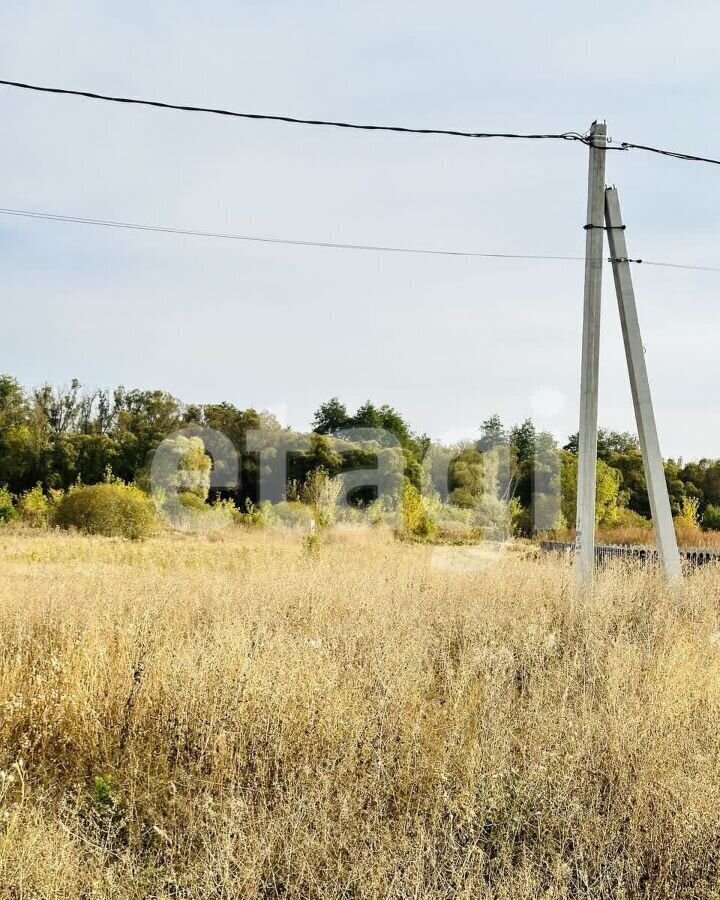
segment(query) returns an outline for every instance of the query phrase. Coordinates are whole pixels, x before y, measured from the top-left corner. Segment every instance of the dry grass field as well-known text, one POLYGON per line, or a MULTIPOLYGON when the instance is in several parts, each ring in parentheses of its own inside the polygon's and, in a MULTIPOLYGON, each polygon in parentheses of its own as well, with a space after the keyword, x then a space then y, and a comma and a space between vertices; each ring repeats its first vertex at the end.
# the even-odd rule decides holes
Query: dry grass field
POLYGON ((255 533, 238 528, 213 537, 161 537, 142 544, 51 533, 0 531, 0 898, 69 898, 309 898, 720 898, 720 571, 701 571, 670 592, 652 574, 619 569, 601 575, 593 598, 573 600, 572 573, 564 561, 510 553, 479 570, 432 566, 432 548, 396 542, 385 532, 331 534, 311 548, 301 536, 255 533))

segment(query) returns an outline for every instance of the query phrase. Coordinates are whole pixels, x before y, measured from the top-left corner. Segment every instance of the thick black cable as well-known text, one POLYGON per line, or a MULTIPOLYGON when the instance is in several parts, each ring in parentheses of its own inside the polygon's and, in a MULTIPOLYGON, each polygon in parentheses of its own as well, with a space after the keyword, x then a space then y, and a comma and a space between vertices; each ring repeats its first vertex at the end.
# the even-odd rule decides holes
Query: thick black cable
POLYGON ((240 112, 221 108, 206 107, 108 95, 93 92, 42 86, 0 79, 0 85, 38 92, 79 97, 117 103, 137 105, 188 112, 204 113, 245 119, 275 121, 284 123, 323 126, 347 129, 404 133, 426 135, 438 135, 478 139, 502 138, 507 139, 580 141, 585 144, 589 143, 587 136, 574 132, 555 134, 530 134, 491 132, 474 132, 434 128, 418 128, 399 126, 353 123, 354 122, 298 118, 281 115, 240 112))
POLYGON ((621 142, 618 148, 614 149, 629 150, 636 149, 686 161, 691 161, 702 162, 711 164, 720 165, 720 159, 709 158, 685 153, 657 148, 650 146, 637 144, 626 142, 621 142))
MULTIPOLYGON (((425 135, 436 135, 478 139, 555 140, 576 141, 588 146, 591 142, 590 135, 572 131, 560 133, 475 132, 441 128, 418 128, 403 126, 370 124, 331 120, 309 119, 280 115, 242 112, 220 108, 208 107, 102 94, 97 92, 51 87, 0 79, 0 85, 37 92, 70 96, 116 103, 137 105, 179 111, 201 113, 255 120, 359 130, 389 132, 425 135)), ((639 150, 681 160, 720 165, 720 160, 702 156, 629 142, 618 142, 615 147, 609 140, 606 150, 639 150)))
MULTIPOLYGON (((369 124, 330 120, 309 119, 272 114, 249 113, 219 108, 180 104, 136 98, 122 97, 86 91, 36 85, 22 82, 0 79, 0 85, 37 92, 78 97, 116 103, 138 105, 179 111, 203 113, 254 120, 259 120, 347 129, 429 135, 438 135, 477 139, 557 140, 574 141, 590 145, 590 135, 577 132, 549 133, 473 132, 451 129, 429 128, 418 128, 403 126, 369 124)), ((685 161, 692 161, 720 165, 720 159, 712 158, 628 142, 621 142, 612 147, 612 141, 608 141, 607 150, 639 150, 685 161)))
MULTIPOLYGON (((146 232, 247 242, 318 248, 452 257, 531 260, 566 261, 580 262, 585 260, 584 256, 534 254, 522 254, 452 250, 334 242, 217 232, 108 220, 10 208, 0 208, 0 215, 75 224, 80 224, 146 232)), ((713 272, 720 272, 720 267, 700 266, 657 261, 642 260, 643 265, 713 272)), ((628 260, 633 263, 641 260, 628 260)))

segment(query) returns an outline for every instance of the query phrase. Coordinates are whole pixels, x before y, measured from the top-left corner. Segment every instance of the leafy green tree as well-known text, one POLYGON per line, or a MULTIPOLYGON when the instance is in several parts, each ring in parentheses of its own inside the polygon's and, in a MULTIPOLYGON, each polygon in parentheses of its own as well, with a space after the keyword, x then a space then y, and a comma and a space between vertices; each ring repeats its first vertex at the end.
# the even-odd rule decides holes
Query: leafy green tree
POLYGON ((44 493, 41 485, 37 485, 30 490, 25 492, 19 499, 17 505, 18 512, 23 522, 31 527, 43 527, 47 526, 49 519, 51 507, 51 503, 44 493))
POLYGON ((485 491, 484 455, 474 448, 464 448, 451 463, 449 468, 448 485, 450 489, 449 499, 454 505, 464 508, 478 508, 485 491))
POLYGON ((312 464, 308 471, 319 468, 324 470, 333 476, 341 472, 344 466, 344 462, 343 455, 338 451, 337 443, 324 434, 313 434, 310 438, 311 445, 309 455, 308 463, 312 464))
POLYGON ((720 505, 720 460, 702 459, 696 462, 687 463, 680 469, 678 476, 685 486, 686 495, 696 497, 700 502, 701 511, 712 505, 720 505))
POLYGON ((605 461, 609 462, 613 455, 623 455, 640 451, 639 439, 635 435, 628 432, 621 432, 600 428, 598 434, 598 456, 605 461))
MULTIPOLYGON (((596 500, 595 515, 596 525, 603 528, 610 528, 616 525, 620 511, 624 506, 625 497, 621 490, 621 477, 620 472, 599 459, 596 474, 596 500)), ((561 508, 563 517, 568 527, 573 528, 576 520, 578 456, 570 451, 564 450, 562 454, 561 479, 561 508)))
POLYGON ((508 434, 499 416, 495 414, 482 423, 480 430, 481 436, 476 445, 476 449, 482 453, 492 449, 494 447, 508 444, 508 434))
POLYGON ((702 525, 705 530, 720 531, 720 505, 708 505, 705 510, 702 516, 702 525))
POLYGON ((435 532, 437 527, 431 517, 416 486, 407 479, 405 479, 402 486, 400 499, 401 531, 407 538, 424 539, 431 537, 435 532))
POLYGON ((681 514, 685 499, 689 496, 694 496, 698 493, 694 485, 687 485, 682 479, 682 465, 676 460, 670 459, 665 462, 664 467, 671 508, 673 516, 677 516, 681 514))
POLYGON ((546 530, 558 527, 561 523, 560 484, 560 458, 556 441, 549 432, 537 430, 530 419, 510 429, 509 437, 510 443, 506 466, 510 467, 510 477, 508 481, 509 497, 513 497, 520 505, 522 512, 518 517, 518 527, 521 533, 529 535, 536 529, 546 530))
POLYGON ((13 496, 7 489, 7 487, 0 486, 0 525, 1 525, 10 521, 17 515, 13 501, 13 496))
POLYGON ((239 453, 244 453, 246 449, 247 432, 264 428, 281 428, 277 420, 271 420, 265 415, 252 408, 241 410, 229 403, 224 402, 219 404, 210 404, 198 408, 201 424, 219 431, 230 439, 239 453))
POLYGON ((345 428, 349 427, 350 421, 345 404, 341 403, 337 397, 333 397, 328 401, 320 405, 314 416, 312 424, 312 430, 320 434, 331 434, 345 428))
POLYGON ((248 502, 257 503, 259 498, 259 462, 257 453, 247 451, 247 436, 249 432, 263 430, 274 432, 282 432, 282 427, 278 421, 268 413, 259 411, 253 408, 241 410, 228 402, 217 404, 208 404, 198 409, 201 424, 218 431, 230 439, 238 454, 240 463, 239 484, 238 489, 214 489, 215 496, 234 501, 239 508, 244 508, 248 502))
MULTIPOLYGON (((79 430, 82 419, 82 412, 87 412, 87 400, 84 404, 81 395, 81 384, 77 379, 73 379, 69 387, 54 389, 47 384, 35 391, 34 396, 35 406, 42 414, 51 432, 56 434, 79 430)), ((92 406, 92 398, 89 405, 92 406)))
MULTIPOLYGON (((281 424, 269 414, 228 404, 185 405, 166 391, 113 389, 86 392, 76 379, 63 389, 45 385, 28 392, 9 374, 0 376, 0 482, 18 497, 40 484, 44 492, 67 489, 76 483, 93 484, 101 482, 108 467, 124 481, 146 482, 153 451, 167 435, 187 424, 207 425, 230 437, 240 456, 240 487, 216 492, 214 499, 228 499, 241 507, 259 499, 259 455, 247 450, 247 433, 252 430, 270 431, 267 441, 272 444, 272 432, 284 433, 281 424)), ((290 459, 289 478, 302 485, 309 472, 322 466, 331 476, 357 468, 376 468, 378 453, 392 452, 396 441, 401 446, 404 475, 417 489, 432 484, 443 501, 451 499, 467 507, 488 502, 488 452, 501 448, 492 466, 497 489, 490 492, 496 502, 520 504, 528 529, 542 505, 552 505, 558 469, 554 440, 528 420, 507 429, 497 414, 483 421, 474 451, 433 445, 427 435, 415 433, 396 408, 367 401, 352 416, 336 396, 317 408, 309 448, 290 459), (388 434, 373 446, 364 440, 342 441, 338 433, 351 427, 380 429, 388 434), (450 486, 445 476, 450 461, 450 486)), ((642 460, 637 439, 633 434, 600 428, 598 438, 598 459, 616 475, 599 466, 607 493, 607 509, 600 514, 604 524, 612 520, 615 508, 647 518, 650 512, 642 460), (621 479, 617 492, 609 479, 621 479)), ((705 459, 688 463, 670 459, 664 464, 673 515, 680 515, 685 501, 697 501, 700 517, 720 505, 720 459, 705 459)), ((371 503, 376 495, 372 489, 358 489, 356 502, 371 503)), ((563 508, 569 505, 567 462, 563 462, 563 508)), ((577 435, 571 436, 564 448, 571 456, 577 454, 577 435)))
POLYGON ((115 400, 117 407, 117 435, 119 443, 117 461, 117 473, 123 480, 130 481, 136 473, 148 465, 151 452, 169 435, 183 425, 183 412, 180 402, 169 393, 158 390, 134 390, 126 393, 122 388, 115 392, 115 400))
MULTIPOLYGON (((396 440, 403 450, 405 459, 405 475, 419 490, 423 477, 422 460, 430 445, 430 439, 425 435, 414 435, 398 411, 386 404, 378 407, 369 400, 360 406, 354 415, 349 415, 344 404, 335 397, 319 407, 312 422, 315 433, 332 435, 347 429, 365 429, 386 432, 387 436, 380 434, 376 437, 382 446, 392 446, 396 440)), ((344 452, 343 470, 360 467, 357 455, 344 452)), ((370 503, 376 499, 375 492, 364 490, 355 493, 357 502, 370 503)), ((324 465, 332 472, 334 467, 316 459, 313 465, 324 465)), ((360 455, 363 459, 368 455, 367 450, 363 450, 360 455)), ((359 442, 363 440, 361 434, 355 439, 359 442)), ((302 479, 302 474, 298 473, 295 477, 302 479)), ((367 439, 372 436, 368 432, 367 439)))
POLYGON ((536 451, 537 431, 531 419, 526 419, 525 421, 512 427, 509 433, 509 442, 516 449, 518 461, 521 464, 528 462, 534 457, 536 451))
MULTIPOLYGON (((628 432, 619 432, 601 427, 598 429, 597 444, 598 458, 602 459, 607 462, 613 454, 626 454, 640 449, 639 441, 636 436, 628 432)), ((579 439, 577 431, 569 437, 564 449, 574 453, 578 453, 579 439)))
POLYGON ((9 375, 0 375, 0 437, 5 429, 22 424, 27 420, 29 410, 26 397, 18 381, 9 375))
POLYGON ((26 423, 8 428, 3 437, 4 449, 2 466, 0 477, 6 479, 15 493, 20 493, 30 488, 37 482, 48 483, 56 478, 52 468, 52 448, 47 430, 43 422, 38 421, 33 414, 26 423))
POLYGON ((29 427, 30 411, 27 399, 18 382, 9 375, 1 375, 0 380, 0 484, 8 483, 15 489, 29 487, 25 482, 32 464, 29 458, 30 452, 34 450, 31 432, 29 427))
MULTIPOLYGON (((158 474, 161 487, 178 495, 193 494, 202 504, 208 499, 212 461, 207 454, 201 437, 188 437, 181 434, 166 440, 161 449, 162 454, 163 470, 158 474)), ((157 468, 157 458, 154 466, 157 468)))
POLYGON ((384 428, 382 412, 373 403, 367 401, 359 407, 354 416, 350 417, 348 426, 356 428, 381 429, 384 428))
POLYGON ((628 508, 634 512, 646 517, 650 517, 650 507, 642 457, 639 448, 631 447, 626 452, 612 451, 602 460, 620 472, 622 480, 622 489, 626 493, 628 508))

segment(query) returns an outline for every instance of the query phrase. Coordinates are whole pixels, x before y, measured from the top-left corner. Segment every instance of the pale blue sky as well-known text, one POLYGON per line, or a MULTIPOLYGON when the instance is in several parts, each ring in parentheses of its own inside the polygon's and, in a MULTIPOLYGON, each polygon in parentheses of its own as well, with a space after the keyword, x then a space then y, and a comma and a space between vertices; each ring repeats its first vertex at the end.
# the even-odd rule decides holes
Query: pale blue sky
MULTIPOLYGON (((218 242, 0 218, 3 322, 0 367, 28 384, 79 378, 90 386, 164 387, 187 401, 221 401, 271 408, 294 427, 306 427, 317 404, 336 393, 352 407, 369 398, 397 406, 418 430, 445 437, 471 436, 478 423, 496 410, 509 422, 531 415, 561 436, 576 429, 583 272, 581 263, 437 259, 218 242)), ((595 117, 608 119, 611 137, 720 157, 720 128, 715 124, 720 65, 715 43, 720 14, 712 2, 512 3, 489 5, 466 2, 146 3, 5 2, 0 10, 0 78, 269 113, 475 130, 584 131, 595 117)), ((583 254, 587 158, 581 145, 479 142, 293 127, 46 97, 0 87, 0 206, 184 227, 324 240, 529 253, 583 254)), ((639 267, 634 273, 664 455, 720 456, 720 413, 716 402, 719 275, 639 267)), ((636 153, 610 153, 607 180, 618 185, 632 256, 720 265, 720 169, 636 153)), ((606 271, 600 421, 617 429, 634 426, 611 275, 606 271)))

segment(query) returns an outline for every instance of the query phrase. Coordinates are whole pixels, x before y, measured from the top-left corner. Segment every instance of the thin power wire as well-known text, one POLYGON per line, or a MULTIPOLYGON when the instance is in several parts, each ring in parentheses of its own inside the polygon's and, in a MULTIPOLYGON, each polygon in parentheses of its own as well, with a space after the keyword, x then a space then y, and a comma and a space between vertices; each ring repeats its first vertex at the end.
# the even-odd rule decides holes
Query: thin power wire
POLYGON ((570 132, 554 134, 535 134, 480 132, 475 132, 435 128, 418 128, 390 125, 362 124, 353 122, 299 118, 281 115, 240 112, 221 108, 206 107, 108 95, 93 92, 42 86, 0 79, 0 85, 38 92, 79 97, 109 102, 144 106, 188 112, 201 113, 255 120, 263 120, 294 124, 324 126, 347 129, 404 133, 424 135, 438 135, 478 139, 502 138, 506 139, 578 141, 585 144, 589 143, 587 136, 576 132, 570 132))
POLYGON ((720 267, 706 266, 700 265, 682 264, 667 262, 657 261, 641 260, 642 264, 651 266, 678 269, 713 272, 720 272, 720 267))
POLYGON ((579 261, 585 258, 577 256, 559 256, 536 254, 520 254, 434 249, 334 242, 217 232, 116 221, 6 208, 0 208, 0 215, 97 226, 139 231, 215 239, 306 247, 347 250, 456 257, 543 260, 579 261))
MULTIPOLYGON (((575 262, 584 261, 585 256, 503 253, 406 247, 308 240, 207 231, 100 219, 9 208, 0 208, 0 215, 32 219, 156 233, 246 242, 330 249, 453 257, 523 260, 571 261, 575 262)), ((648 260, 627 260, 631 262, 640 262, 646 266, 652 266, 713 272, 720 272, 720 267, 700 266, 648 260)))

